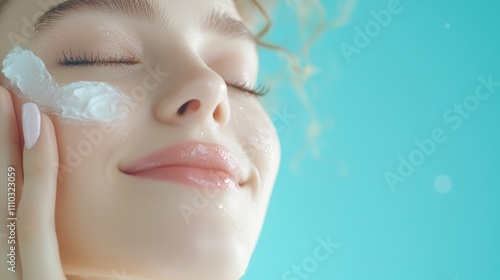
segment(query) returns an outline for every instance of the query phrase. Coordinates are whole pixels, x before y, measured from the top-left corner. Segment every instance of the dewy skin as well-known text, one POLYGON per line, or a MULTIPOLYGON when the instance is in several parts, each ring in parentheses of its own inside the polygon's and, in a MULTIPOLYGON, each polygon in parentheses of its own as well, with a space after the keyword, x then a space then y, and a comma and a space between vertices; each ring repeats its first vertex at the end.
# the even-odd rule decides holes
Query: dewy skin
POLYGON ((3 74, 10 81, 10 85, 18 96, 36 103, 44 110, 59 116, 64 123, 75 124, 94 122, 108 122, 117 119, 125 118, 127 113, 118 111, 119 104, 125 101, 128 97, 115 87, 103 82, 95 82, 81 81, 65 85, 57 83, 52 77, 48 71, 43 61, 32 52, 16 46, 9 53, 3 62, 3 74))

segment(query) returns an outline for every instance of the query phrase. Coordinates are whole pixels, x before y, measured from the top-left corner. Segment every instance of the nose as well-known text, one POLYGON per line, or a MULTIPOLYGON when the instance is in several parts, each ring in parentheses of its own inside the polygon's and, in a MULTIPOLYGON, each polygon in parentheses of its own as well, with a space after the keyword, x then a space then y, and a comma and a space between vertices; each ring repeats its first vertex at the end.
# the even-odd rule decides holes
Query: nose
POLYGON ((171 82, 174 83, 168 92, 163 92, 158 103, 155 106, 154 113, 156 118, 162 122, 169 124, 178 124, 188 122, 201 122, 210 121, 223 126, 229 122, 230 114, 230 110, 227 85, 222 77, 217 73, 205 65, 199 65, 191 67, 186 67, 175 75, 171 75, 171 82))

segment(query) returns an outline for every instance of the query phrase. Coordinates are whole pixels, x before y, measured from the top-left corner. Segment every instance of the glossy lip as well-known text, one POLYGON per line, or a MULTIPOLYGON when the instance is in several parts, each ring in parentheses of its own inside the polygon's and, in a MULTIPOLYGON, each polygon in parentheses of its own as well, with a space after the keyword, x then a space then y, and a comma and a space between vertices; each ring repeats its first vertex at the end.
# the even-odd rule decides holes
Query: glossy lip
POLYGON ((238 161, 234 155, 222 146, 210 143, 192 142, 187 142, 168 147, 146 156, 119 170, 123 173, 134 176, 156 180, 168 181, 180 183, 186 185, 193 185, 201 187, 226 188, 239 187, 242 179, 242 173, 238 161))

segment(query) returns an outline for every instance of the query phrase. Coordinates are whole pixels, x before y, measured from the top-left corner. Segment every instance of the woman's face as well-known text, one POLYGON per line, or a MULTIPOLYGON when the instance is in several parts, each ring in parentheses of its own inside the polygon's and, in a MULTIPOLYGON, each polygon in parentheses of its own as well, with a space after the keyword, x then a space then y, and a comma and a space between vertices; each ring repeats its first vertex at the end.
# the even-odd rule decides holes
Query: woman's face
MULTIPOLYGON (((62 118, 49 114, 55 125, 59 151, 59 179, 56 210, 56 225, 62 261, 66 274, 80 276, 128 274, 154 279, 237 279, 244 273, 259 235, 279 166, 280 148, 276 132, 258 97, 237 87, 244 85, 253 85, 256 81, 258 66, 256 47, 240 18, 232 0, 95 0, 69 0, 64 8, 43 16, 33 37, 31 26, 53 3, 48 0, 15 0, 10 3, 0 16, 0 61, 16 44, 30 50, 42 59, 55 80, 65 84, 80 81, 103 81, 120 88, 131 99, 120 108, 127 119, 110 124, 67 122, 62 118), (130 166, 149 155, 140 166, 150 171, 132 172, 130 166)), ((13 93, 9 83, 2 75, 0 83, 12 92, 20 128, 21 106, 27 101, 13 93)))

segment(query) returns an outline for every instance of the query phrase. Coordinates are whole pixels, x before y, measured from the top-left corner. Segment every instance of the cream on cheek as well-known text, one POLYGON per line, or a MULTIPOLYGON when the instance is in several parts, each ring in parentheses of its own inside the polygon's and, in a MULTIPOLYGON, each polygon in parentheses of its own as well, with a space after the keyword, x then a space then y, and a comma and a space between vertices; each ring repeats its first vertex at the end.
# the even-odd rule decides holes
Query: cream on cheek
POLYGON ((80 81, 65 85, 57 83, 49 73, 43 61, 32 52, 16 46, 9 53, 3 62, 3 68, 2 72, 10 84, 12 89, 18 97, 23 98, 36 103, 45 111, 49 112, 58 116, 61 122, 68 124, 82 124, 100 122, 109 122, 118 119, 122 119, 126 117, 126 112, 120 109, 119 105, 127 101, 128 97, 115 87, 109 84, 102 82, 98 82, 80 81))

